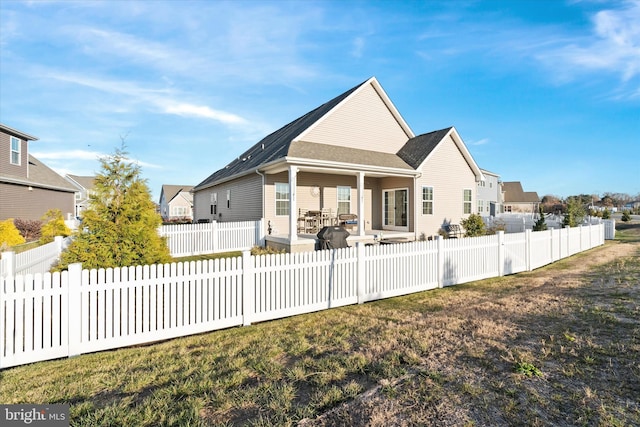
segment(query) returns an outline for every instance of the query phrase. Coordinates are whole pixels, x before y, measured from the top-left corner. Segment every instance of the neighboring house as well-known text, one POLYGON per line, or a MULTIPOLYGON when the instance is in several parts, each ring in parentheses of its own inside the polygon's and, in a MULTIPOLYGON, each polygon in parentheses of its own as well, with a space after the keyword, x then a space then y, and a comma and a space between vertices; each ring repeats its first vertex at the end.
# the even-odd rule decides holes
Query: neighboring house
POLYGON ((623 209, 628 210, 635 210, 640 209, 640 201, 633 201, 626 204, 625 204, 623 209))
POLYGON ((517 182, 502 182, 503 192, 504 213, 520 213, 535 214, 537 213, 540 202, 537 192, 524 192, 520 182, 516 181, 517 182))
POLYGON ((377 80, 371 78, 288 124, 264 138, 236 159, 194 187, 194 215, 196 220, 213 220, 224 221, 264 219, 268 229, 267 244, 280 245, 291 251, 301 250, 298 244, 302 211, 324 210, 332 215, 355 214, 358 223, 349 232, 363 239, 388 232, 403 233, 409 238, 420 239, 437 235, 443 226, 459 221, 475 211, 476 188, 483 175, 454 127, 416 136, 397 110, 377 80))
POLYGON ((483 179, 478 182, 477 195, 477 213, 484 217, 493 216, 502 213, 503 208, 502 203, 502 184, 499 175, 489 171, 482 169, 483 179))
POLYGON ((65 218, 71 218, 74 213, 74 197, 75 187, 62 177, 34 157, 29 154, 28 141, 36 141, 37 138, 0 123, 0 221, 9 218, 31 220, 39 220, 50 209, 59 209, 65 218))
POLYGON ((184 220, 184 219, 193 220, 193 195, 190 193, 194 186, 167 185, 163 185, 161 191, 159 207, 160 205, 160 214, 165 221, 169 221, 177 219, 184 220))
POLYGON ((79 218, 83 210, 87 209, 89 202, 89 198, 95 184, 95 176, 80 176, 68 174, 64 177, 76 187, 75 198, 75 217, 79 218))

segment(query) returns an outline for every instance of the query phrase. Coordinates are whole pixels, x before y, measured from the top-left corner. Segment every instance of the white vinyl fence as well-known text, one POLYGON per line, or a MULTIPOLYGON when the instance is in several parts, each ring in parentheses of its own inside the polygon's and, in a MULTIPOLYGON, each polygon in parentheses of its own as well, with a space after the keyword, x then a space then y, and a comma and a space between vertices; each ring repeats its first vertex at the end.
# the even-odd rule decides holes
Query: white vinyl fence
MULTIPOLYGON (((507 233, 518 233, 527 230, 532 230, 537 220, 537 213, 535 217, 530 214, 510 214, 499 214, 495 216, 482 218, 487 227, 494 227, 502 229, 507 233)), ((545 222, 548 228, 558 229, 563 228, 563 223, 564 217, 561 215, 545 215, 545 222)), ((598 217, 587 216, 584 220, 584 225, 591 225, 603 223, 608 224, 611 229, 615 231, 615 220, 604 220, 598 217)), ((606 239, 614 239, 613 235, 606 239)))
POLYGON ((41 273, 48 272, 53 264, 57 262, 62 251, 69 242, 69 238, 64 238, 61 236, 56 236, 52 242, 24 252, 16 254, 15 252, 2 252, 0 255, 0 277, 7 276, 41 273))
POLYGON ((604 224, 576 228, 509 234, 501 232, 493 236, 415 242, 392 245, 363 246, 314 252, 253 256, 245 250, 241 257, 182 263, 84 271, 79 263, 62 272, 0 278, 0 369, 45 360, 145 343, 353 304, 401 295, 534 269, 604 243, 604 224))
POLYGON ((191 256, 232 251, 240 251, 250 249, 255 246, 264 246, 263 221, 259 221, 219 222, 187 224, 164 225, 160 227, 159 234, 167 238, 168 246, 173 257, 191 256))

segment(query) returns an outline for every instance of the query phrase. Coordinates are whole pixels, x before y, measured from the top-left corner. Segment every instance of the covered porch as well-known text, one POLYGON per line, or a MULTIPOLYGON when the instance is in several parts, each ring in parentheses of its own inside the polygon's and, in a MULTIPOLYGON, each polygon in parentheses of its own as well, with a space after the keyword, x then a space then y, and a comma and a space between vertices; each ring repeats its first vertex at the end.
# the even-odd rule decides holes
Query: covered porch
POLYGON ((318 165, 288 164, 264 171, 265 183, 265 205, 264 215, 267 226, 267 245, 291 252, 314 250, 318 240, 316 235, 324 226, 342 226, 350 233, 348 242, 352 247, 358 242, 377 244, 384 239, 415 240, 414 223, 416 205, 415 200, 415 181, 418 174, 413 170, 384 167, 350 168, 334 168, 318 165))

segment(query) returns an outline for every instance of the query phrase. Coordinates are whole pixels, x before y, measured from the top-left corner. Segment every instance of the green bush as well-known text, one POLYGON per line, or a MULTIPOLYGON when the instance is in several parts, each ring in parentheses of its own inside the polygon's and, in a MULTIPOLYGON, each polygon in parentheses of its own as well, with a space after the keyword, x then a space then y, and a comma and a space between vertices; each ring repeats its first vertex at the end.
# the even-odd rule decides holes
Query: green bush
POLYGON ((41 228, 41 236, 39 240, 41 244, 44 244, 52 242, 56 236, 61 236, 66 237, 71 234, 71 230, 65 224, 62 212, 58 209, 49 209, 42 218, 43 224, 41 228))
POLYGON ((605 219, 609 219, 611 218, 611 214, 607 207, 606 207, 602 213, 602 218, 605 219))
POLYGON ((472 214, 467 218, 461 220, 461 224, 465 230, 465 237, 471 237, 482 236, 486 234, 485 224, 482 218, 479 214, 472 214))
POLYGON ((627 210, 623 211, 623 212, 621 220, 625 222, 631 221, 631 219, 630 212, 627 210))
POLYGON ((540 206, 539 209, 539 217, 533 227, 533 231, 544 231, 548 228, 546 223, 542 206, 540 206))
POLYGON ((15 227, 13 219, 8 219, 4 221, 0 221, 0 247, 9 247, 25 243, 25 239, 21 235, 17 228, 15 227))

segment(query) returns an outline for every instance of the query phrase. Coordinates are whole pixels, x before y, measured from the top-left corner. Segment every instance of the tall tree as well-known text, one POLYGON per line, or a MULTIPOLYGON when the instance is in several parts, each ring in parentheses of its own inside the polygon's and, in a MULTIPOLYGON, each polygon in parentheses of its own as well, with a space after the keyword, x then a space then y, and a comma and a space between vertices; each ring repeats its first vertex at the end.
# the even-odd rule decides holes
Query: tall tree
POLYGON ((165 239, 159 236, 158 228, 161 224, 161 217, 156 211, 147 183, 140 175, 140 167, 127 159, 124 143, 122 148, 116 150, 114 154, 100 159, 101 171, 96 177, 94 189, 90 197, 89 207, 83 212, 81 226, 67 250, 62 254, 59 269, 65 269, 70 263, 81 262, 84 268, 102 268, 152 264, 168 262, 171 258, 165 239))

